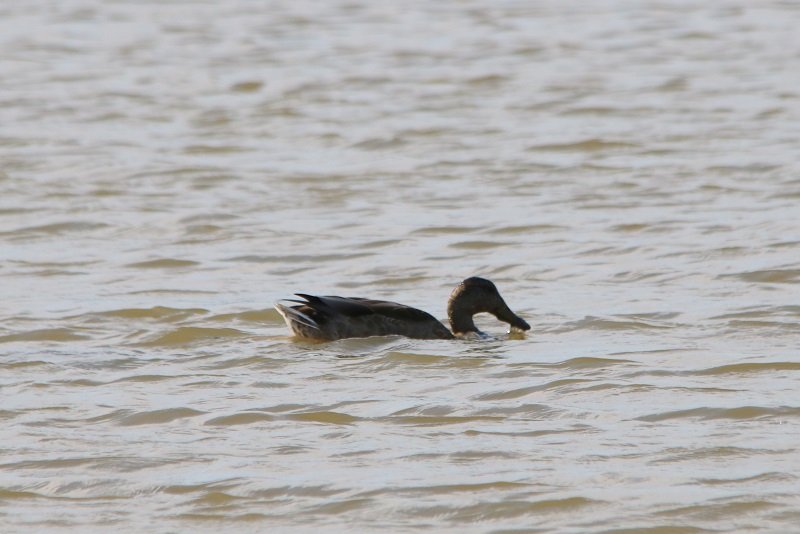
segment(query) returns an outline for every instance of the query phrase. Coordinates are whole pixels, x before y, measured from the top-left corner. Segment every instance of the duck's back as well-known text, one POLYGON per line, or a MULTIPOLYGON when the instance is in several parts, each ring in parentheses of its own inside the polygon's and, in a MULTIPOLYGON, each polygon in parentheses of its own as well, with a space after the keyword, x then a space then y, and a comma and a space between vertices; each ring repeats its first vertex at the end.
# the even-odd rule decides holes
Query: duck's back
POLYGON ((430 314, 419 309, 393 302, 354 297, 320 296, 296 294, 305 301, 294 300, 300 305, 286 306, 278 303, 276 307, 296 335, 309 339, 332 340, 346 338, 397 335, 418 339, 450 339, 454 337, 445 326, 430 314))

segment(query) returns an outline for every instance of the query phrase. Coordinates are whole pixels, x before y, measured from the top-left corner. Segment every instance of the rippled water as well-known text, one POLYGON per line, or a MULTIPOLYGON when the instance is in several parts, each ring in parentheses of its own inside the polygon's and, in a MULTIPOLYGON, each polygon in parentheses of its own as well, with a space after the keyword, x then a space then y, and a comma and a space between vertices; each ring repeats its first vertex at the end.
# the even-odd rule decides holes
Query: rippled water
POLYGON ((234 526, 239 531, 293 530, 527 532, 797 532, 800 521, 800 357, 800 176, 799 4, 786 1, 500 2, 249 2, 38 0, 0 6, 0 272, 0 522, 3 532, 63 530, 205 531, 234 526), (479 322, 493 341, 423 341, 380 337, 319 344, 294 341, 271 303, 296 291, 385 298, 415 305, 443 318, 450 288, 471 274, 493 278, 511 306, 534 326, 528 336, 509 339, 490 317, 479 322))

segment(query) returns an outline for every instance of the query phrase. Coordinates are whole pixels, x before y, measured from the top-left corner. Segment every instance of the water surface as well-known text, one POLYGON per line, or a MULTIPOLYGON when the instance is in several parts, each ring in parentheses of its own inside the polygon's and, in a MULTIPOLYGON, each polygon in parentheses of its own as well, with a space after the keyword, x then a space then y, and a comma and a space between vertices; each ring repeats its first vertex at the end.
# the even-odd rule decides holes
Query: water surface
POLYGON ((657 532, 794 531, 800 523, 800 402, 800 235, 798 6, 791 2, 480 2, 247 2, 39 0, 0 7, 0 276, 0 523, 4 532, 59 531, 262 531, 657 532), (296 291, 384 298, 411 304, 444 318, 447 295, 458 281, 474 274, 494 279, 511 307, 534 326, 524 338, 506 339, 503 325, 480 317, 494 341, 421 341, 385 337, 318 344, 294 341, 271 303, 296 291))

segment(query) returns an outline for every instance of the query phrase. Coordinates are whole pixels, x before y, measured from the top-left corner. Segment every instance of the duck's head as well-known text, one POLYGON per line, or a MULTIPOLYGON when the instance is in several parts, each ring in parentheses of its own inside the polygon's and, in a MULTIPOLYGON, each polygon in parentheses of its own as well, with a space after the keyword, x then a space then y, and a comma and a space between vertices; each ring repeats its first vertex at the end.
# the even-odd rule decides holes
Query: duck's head
POLYGON ((496 287, 491 281, 477 277, 472 277, 464 280, 452 292, 448 302, 448 317, 454 334, 464 334, 472 332, 480 333, 473 321, 473 315, 484 312, 490 313, 501 321, 508 323, 511 327, 522 330, 530 330, 530 325, 520 317, 512 312, 499 293, 496 287))

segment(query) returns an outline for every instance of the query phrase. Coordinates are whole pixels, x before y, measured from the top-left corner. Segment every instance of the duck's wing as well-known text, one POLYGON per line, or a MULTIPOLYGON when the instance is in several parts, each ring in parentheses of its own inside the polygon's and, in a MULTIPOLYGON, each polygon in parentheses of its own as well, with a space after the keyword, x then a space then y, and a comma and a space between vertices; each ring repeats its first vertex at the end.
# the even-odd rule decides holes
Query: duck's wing
MULTIPOLYGON (((280 302, 275 302, 275 308, 282 316, 289 327, 298 334, 300 328, 304 332, 309 332, 313 334, 315 333, 319 335, 313 335, 303 334, 307 337, 317 337, 323 333, 320 324, 314 318, 303 312, 301 306, 287 306, 280 302)), ((293 300, 288 300, 291 302, 300 302, 293 300)))
POLYGON ((323 296, 322 297, 302 294, 296 294, 306 299, 308 305, 321 311, 332 312, 351 317, 361 317, 371 315, 378 315, 401 321, 419 322, 436 321, 434 317, 425 311, 395 302, 355 297, 323 296))
POLYGON ((275 309, 280 313, 291 330, 298 336, 302 338, 324 340, 332 340, 347 336, 342 336, 342 324, 346 325, 351 322, 358 321, 358 317, 370 316, 372 312, 368 308, 341 297, 320 297, 312 295, 298 293, 297 296, 303 299, 285 299, 275 303, 275 309), (294 303, 294 305, 287 305, 287 303, 294 303))
POLYGON ((279 303, 275 306, 296 334, 305 337, 330 340, 348 337, 364 337, 386 335, 401 335, 414 338, 429 339, 438 338, 442 339, 453 338, 445 326, 431 315, 424 311, 394 302, 369 299, 357 297, 321 296, 297 293, 303 300, 287 299, 298 304, 293 306, 284 306, 279 303))
POLYGON ((432 320, 438 322, 432 315, 422 310, 394 302, 359 298, 348 299, 354 301, 358 304, 367 308, 373 313, 401 321, 422 322, 427 322, 432 320))
POLYGON ((302 297, 306 301, 295 301, 315 311, 324 315, 329 315, 338 314, 351 317, 357 317, 374 313, 369 306, 360 303, 368 299, 342 297, 336 296, 319 296, 296 293, 297 296, 302 297))

